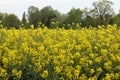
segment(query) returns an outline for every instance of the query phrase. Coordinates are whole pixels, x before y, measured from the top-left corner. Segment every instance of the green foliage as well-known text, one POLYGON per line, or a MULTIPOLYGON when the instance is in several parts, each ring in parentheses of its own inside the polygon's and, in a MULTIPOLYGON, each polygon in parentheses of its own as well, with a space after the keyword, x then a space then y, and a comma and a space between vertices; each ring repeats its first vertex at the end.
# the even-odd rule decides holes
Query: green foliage
POLYGON ((30 24, 34 24, 35 28, 37 28, 40 17, 39 14, 39 9, 37 7, 31 6, 28 8, 28 19, 30 23, 30 24))
POLYGON ((25 24, 27 20, 26 19, 26 13, 24 11, 22 18, 22 23, 25 24))
POLYGON ((90 16, 85 16, 87 17, 83 19, 81 23, 82 23, 82 26, 86 26, 87 27, 91 26, 96 27, 98 24, 98 19, 94 18, 93 18, 90 16))
POLYGON ((1 12, 0 14, 0 20, 4 19, 3 18, 3 14, 1 12))
POLYGON ((55 10, 53 10, 51 6, 48 6, 44 7, 44 8, 40 10, 40 22, 44 23, 46 26, 50 27, 50 23, 52 19, 57 18, 59 16, 59 12, 55 10))
POLYGON ((111 15, 113 15, 114 11, 113 13, 113 8, 111 6, 113 3, 107 0, 103 0, 99 1, 93 2, 93 7, 94 7, 90 12, 92 17, 95 17, 99 19, 99 24, 103 25, 106 19, 110 19, 105 17, 111 15))
POLYGON ((13 28, 11 27, 18 28, 19 28, 20 22, 20 21, 16 15, 12 14, 8 14, 8 16, 7 14, 3 20, 3 22, 2 22, 4 26, 6 26, 8 28, 13 28))
POLYGON ((65 21, 63 22, 66 24, 71 24, 72 22, 76 23, 80 23, 81 22, 82 14, 83 12, 78 8, 79 9, 72 8, 70 12, 68 12, 68 14, 66 15, 68 15, 65 21))
POLYGON ((52 19, 57 18, 59 16, 59 12, 55 10, 53 10, 51 6, 47 6, 40 10, 36 7, 32 6, 31 5, 28 9, 28 19, 31 25, 32 23, 35 27, 36 28, 39 26, 38 23, 41 22, 47 26, 50 27, 50 23, 52 19))
POLYGON ((115 25, 116 23, 119 27, 120 25, 120 13, 117 15, 116 16, 114 19, 115 19, 115 25))

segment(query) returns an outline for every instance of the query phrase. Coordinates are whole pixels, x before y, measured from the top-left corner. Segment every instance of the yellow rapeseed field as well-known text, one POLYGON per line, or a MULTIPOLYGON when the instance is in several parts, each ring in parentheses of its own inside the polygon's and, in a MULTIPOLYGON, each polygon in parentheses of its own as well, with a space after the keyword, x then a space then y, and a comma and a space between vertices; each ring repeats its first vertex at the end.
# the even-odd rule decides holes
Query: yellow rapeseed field
POLYGON ((42 29, 41 28, 35 29, 8 29, 10 30, 4 29, 0 29, 0 80, 120 80, 120 30, 116 25, 110 26, 112 25, 108 25, 107 27, 102 26, 98 26, 98 28, 83 28, 75 30, 71 29, 70 30, 60 29, 50 29, 46 28, 42 29))

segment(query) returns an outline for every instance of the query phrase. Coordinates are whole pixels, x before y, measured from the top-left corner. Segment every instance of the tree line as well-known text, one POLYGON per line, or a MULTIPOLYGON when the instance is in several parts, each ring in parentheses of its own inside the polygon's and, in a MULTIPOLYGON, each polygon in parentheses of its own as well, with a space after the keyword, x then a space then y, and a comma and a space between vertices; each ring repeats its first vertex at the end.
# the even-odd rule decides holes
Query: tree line
POLYGON ((18 20, 20 19, 14 14, 0 13, 0 23, 5 27, 9 29, 10 28, 14 27, 18 29, 19 28, 23 26, 25 28, 30 28, 30 25, 33 24, 34 26, 34 28, 42 27, 47 26, 45 27, 52 28, 59 28, 64 27, 66 29, 81 27, 87 27, 91 26, 96 27, 99 25, 116 24, 119 26, 120 26, 120 12, 117 14, 115 14, 113 8, 112 9, 113 2, 106 0, 101 0, 93 2, 93 9, 90 9, 86 8, 82 10, 78 8, 79 9, 73 8, 66 14, 63 14, 58 11, 53 9, 51 6, 47 6, 41 9, 41 10, 38 8, 34 6, 30 6, 28 9, 28 11, 23 13, 22 20, 18 20), (44 26, 42 26, 43 24, 44 26))

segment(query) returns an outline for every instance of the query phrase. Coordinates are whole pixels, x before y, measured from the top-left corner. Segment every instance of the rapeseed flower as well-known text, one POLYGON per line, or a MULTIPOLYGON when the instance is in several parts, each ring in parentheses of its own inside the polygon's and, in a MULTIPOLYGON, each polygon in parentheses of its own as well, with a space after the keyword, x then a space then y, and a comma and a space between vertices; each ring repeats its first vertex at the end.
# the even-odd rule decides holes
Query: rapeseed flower
MULTIPOLYGON (((37 80, 35 79, 59 80, 57 79, 66 80, 96 80, 99 78, 103 80, 105 80, 114 79, 119 80, 120 76, 120 63, 120 49, 119 51, 120 45, 120 29, 116 26, 118 25, 108 25, 107 27, 103 26, 97 26, 100 28, 81 28, 76 30, 70 29, 71 30, 59 29, 49 29, 44 25, 41 23, 39 23, 39 26, 43 26, 45 28, 32 29, 34 28, 28 29, 9 29, 11 30, 4 29, 0 29, 0 79, 5 80, 11 79, 11 75, 14 79, 20 80, 21 78, 25 80, 30 79, 37 80)), ((75 28, 80 27, 80 24, 72 23, 74 24, 69 24, 69 27, 73 27, 75 28)))
POLYGON ((40 75, 41 77, 45 79, 46 78, 49 76, 48 70, 44 70, 40 75))

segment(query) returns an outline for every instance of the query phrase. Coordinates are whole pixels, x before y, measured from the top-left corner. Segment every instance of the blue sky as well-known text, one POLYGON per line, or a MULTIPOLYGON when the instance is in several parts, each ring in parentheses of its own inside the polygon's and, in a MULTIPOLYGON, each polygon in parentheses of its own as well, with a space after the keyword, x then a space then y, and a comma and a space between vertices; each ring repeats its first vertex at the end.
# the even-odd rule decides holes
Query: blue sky
MULTIPOLYGON (((85 7, 92 8, 92 3, 95 1, 99 1, 97 0, 1 0, 0 3, 0 12, 7 13, 12 13, 16 14, 19 18, 21 18, 24 11, 27 12, 28 7, 31 6, 35 6, 39 8, 39 9, 43 9, 42 8, 49 5, 50 7, 51 5, 53 9, 56 9, 62 13, 66 13, 70 11, 70 9, 74 7, 75 8, 77 8, 84 9, 85 7)), ((115 4, 111 7, 113 7, 115 12, 118 13, 120 8, 120 0, 108 0, 111 1, 115 4)))

